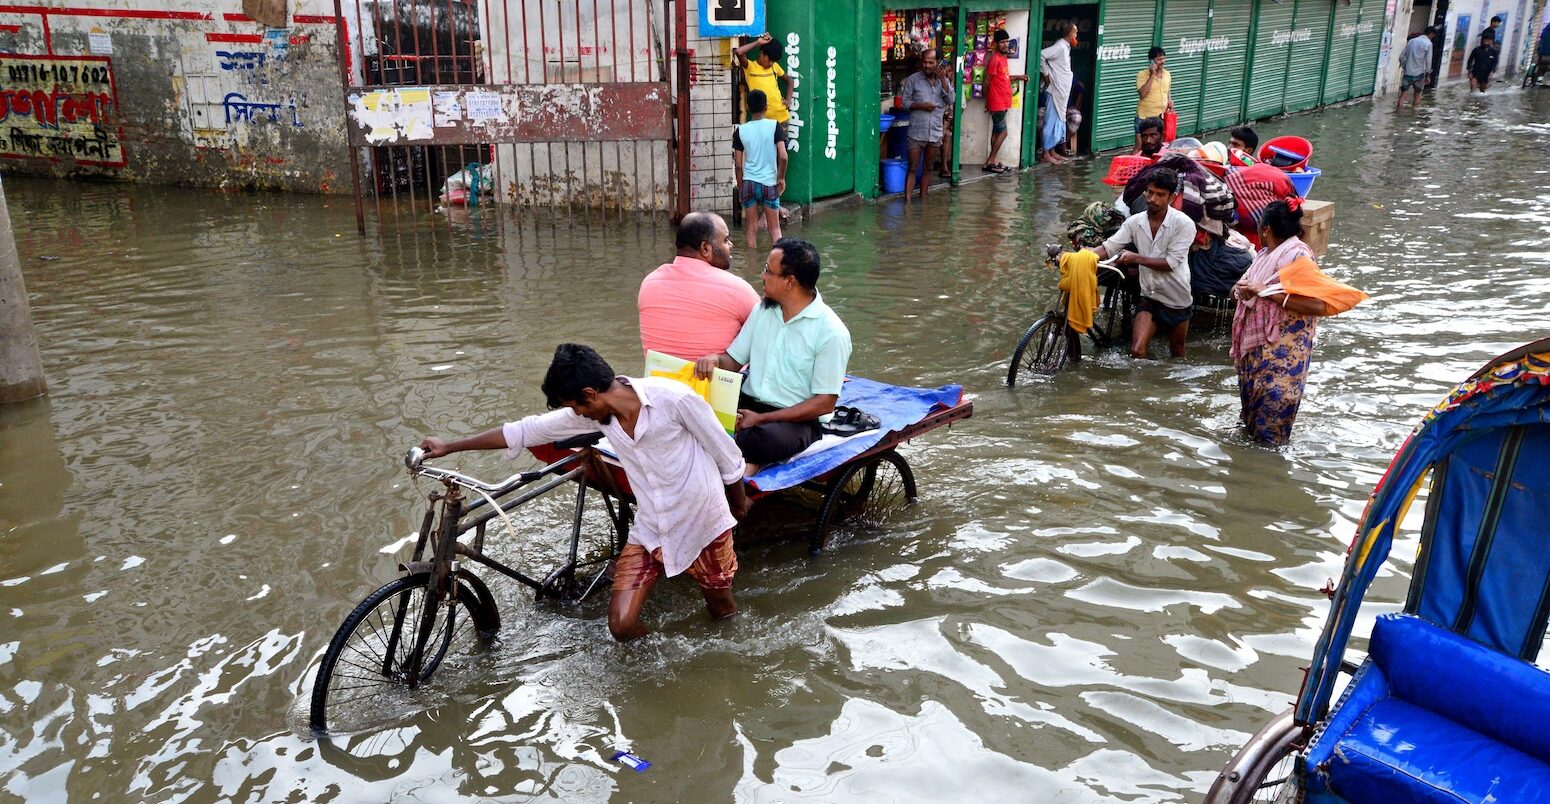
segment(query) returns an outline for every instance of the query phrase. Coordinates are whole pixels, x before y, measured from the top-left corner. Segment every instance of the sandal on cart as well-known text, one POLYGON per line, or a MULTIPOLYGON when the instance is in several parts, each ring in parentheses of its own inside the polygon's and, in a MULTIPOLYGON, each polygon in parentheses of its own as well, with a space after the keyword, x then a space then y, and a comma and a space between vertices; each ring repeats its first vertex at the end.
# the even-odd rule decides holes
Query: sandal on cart
POLYGON ((822 431, 828 434, 846 437, 881 428, 881 422, 878 417, 853 407, 845 406, 837 406, 830 421, 821 425, 822 431))

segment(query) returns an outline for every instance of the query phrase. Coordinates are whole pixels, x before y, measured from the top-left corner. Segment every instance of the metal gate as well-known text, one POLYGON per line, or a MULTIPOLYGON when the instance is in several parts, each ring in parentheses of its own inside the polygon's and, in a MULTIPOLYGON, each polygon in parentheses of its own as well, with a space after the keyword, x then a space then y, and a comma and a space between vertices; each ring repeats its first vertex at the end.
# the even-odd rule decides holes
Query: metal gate
POLYGON ((687 83, 668 68, 682 68, 687 0, 335 0, 336 14, 356 24, 340 27, 341 69, 359 226, 363 232, 366 204, 421 212, 435 208, 493 203, 632 211, 685 211, 686 152, 675 143, 688 142, 687 83))

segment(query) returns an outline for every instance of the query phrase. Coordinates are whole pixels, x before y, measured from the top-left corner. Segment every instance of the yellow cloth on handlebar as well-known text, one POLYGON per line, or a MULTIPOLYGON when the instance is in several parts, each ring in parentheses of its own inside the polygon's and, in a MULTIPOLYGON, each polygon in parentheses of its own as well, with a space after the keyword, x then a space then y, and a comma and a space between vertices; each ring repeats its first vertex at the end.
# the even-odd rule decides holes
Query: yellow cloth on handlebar
POLYGON ((1067 324, 1078 333, 1086 333, 1092 326, 1098 301, 1097 265, 1099 256, 1093 251, 1084 249, 1063 254, 1059 261, 1061 275, 1059 287, 1068 294, 1067 324))

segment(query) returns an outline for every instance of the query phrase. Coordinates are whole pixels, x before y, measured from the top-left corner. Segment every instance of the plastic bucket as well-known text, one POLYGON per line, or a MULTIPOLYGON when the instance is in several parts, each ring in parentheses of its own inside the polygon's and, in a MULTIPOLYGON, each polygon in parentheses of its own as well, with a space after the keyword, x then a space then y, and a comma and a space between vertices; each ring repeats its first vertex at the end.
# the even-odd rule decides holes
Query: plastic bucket
POLYGON ((1258 153, 1259 162, 1264 162, 1288 172, 1305 166, 1312 154, 1312 144, 1304 138, 1286 135, 1273 138, 1261 146, 1258 153))
POLYGON ((884 133, 888 131, 894 122, 894 116, 887 114, 882 114, 880 117, 880 125, 879 129, 880 133, 884 133))
POLYGON ((905 188, 905 182, 907 171, 907 162, 902 159, 889 159, 881 161, 881 180, 882 190, 884 194, 902 193, 905 188))
POLYGON ((1286 176, 1291 182, 1299 197, 1307 198, 1316 179, 1322 174, 1318 168, 1308 167, 1300 172, 1287 172, 1286 176))

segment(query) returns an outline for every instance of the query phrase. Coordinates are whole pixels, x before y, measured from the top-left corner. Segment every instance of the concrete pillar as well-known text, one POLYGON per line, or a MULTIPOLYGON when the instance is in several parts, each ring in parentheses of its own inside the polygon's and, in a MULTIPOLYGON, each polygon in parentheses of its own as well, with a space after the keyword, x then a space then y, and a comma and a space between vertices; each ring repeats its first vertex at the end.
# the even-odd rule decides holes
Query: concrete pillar
POLYGON ((36 398, 47 392, 36 337, 33 330, 28 302, 10 220, 2 186, 0 186, 0 405, 36 398))

